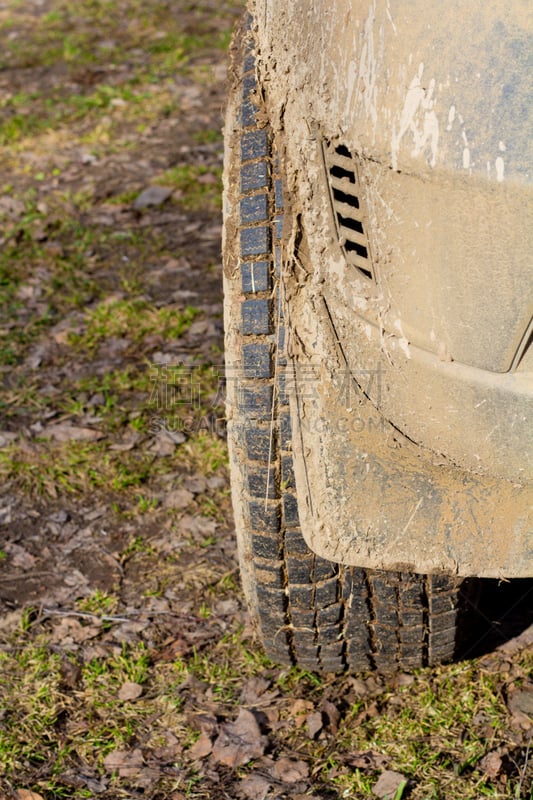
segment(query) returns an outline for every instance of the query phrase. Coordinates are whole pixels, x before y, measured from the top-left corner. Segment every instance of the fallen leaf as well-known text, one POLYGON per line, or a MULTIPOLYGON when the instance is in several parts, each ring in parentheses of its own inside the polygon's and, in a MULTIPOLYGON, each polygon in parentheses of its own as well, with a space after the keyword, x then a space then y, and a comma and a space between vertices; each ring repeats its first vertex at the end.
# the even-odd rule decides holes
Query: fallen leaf
POLYGON ((168 492, 165 496, 163 504, 166 508, 170 508, 179 509, 184 508, 190 504, 194 499, 194 494, 186 489, 181 488, 168 492))
POLYGON ((277 760, 274 765, 272 772, 273 776, 286 783, 296 783, 303 780, 309 776, 309 766, 303 761, 297 761, 284 757, 277 760))
POLYGON ((351 677, 348 680, 348 684, 355 693, 357 695, 362 697, 368 694, 369 692, 366 682, 359 678, 351 677))
POLYGON ((185 489, 194 494, 200 494, 206 491, 207 485, 206 478, 202 475, 198 475, 185 479, 183 485, 185 489))
POLYGON ((73 662, 65 658, 62 662, 61 665, 60 671, 62 683, 69 688, 75 688, 80 680, 82 672, 79 664, 73 662))
POLYGON ((44 800, 44 798, 38 793, 31 790, 21 789, 17 789, 19 790, 15 790, 16 800, 44 800))
POLYGON ((96 441, 104 438, 104 434, 91 428, 70 425, 68 424, 58 423, 56 424, 47 426, 40 434, 41 437, 54 439, 59 442, 66 442, 74 440, 79 441, 96 441))
POLYGON ((314 738, 323 727, 323 721, 321 712, 313 712, 315 713, 308 714, 306 718, 308 734, 310 738, 314 738))
POLYGON ((297 728, 301 728, 306 722, 306 716, 314 710, 314 705, 311 701, 300 699, 296 699, 292 705, 289 712, 291 717, 293 718, 297 728))
POLYGON ((174 191, 174 187, 152 186, 144 190, 135 200, 132 207, 136 210, 142 210, 146 208, 161 205, 171 196, 174 191))
POLYGON ((477 766, 485 775, 491 779, 497 778, 501 770, 502 764, 502 758, 495 750, 485 755, 479 762, 477 766))
POLYGON ((18 438, 18 433, 6 431, 0 431, 0 447, 6 447, 18 438))
POLYGON ((533 724, 533 685, 510 692, 507 702, 507 705, 515 722, 525 729, 529 729, 533 724))
POLYGON ((117 750, 110 753, 106 756, 103 762, 104 768, 109 772, 117 772, 120 777, 133 777, 142 769, 144 762, 141 749, 135 749, 131 751, 125 751, 117 750))
POLYGON ((192 649, 193 645, 191 641, 180 636, 167 643, 159 650, 153 651, 151 657, 154 662, 161 661, 167 662, 174 661, 186 654, 192 649))
POLYGON ((23 609, 17 609, 17 610, 4 613, 0 618, 0 631, 6 634, 11 633, 21 626, 21 622, 23 615, 23 609))
POLYGON ((132 450, 139 442, 141 438, 141 434, 137 431, 129 431, 123 436, 121 441, 110 445, 109 449, 115 451, 124 452, 132 450))
POLYGON ((310 795, 306 793, 305 794, 299 793, 295 793, 297 794, 291 794, 291 800, 323 800, 323 797, 320 797, 314 794, 310 795))
POLYGON ((341 717, 341 713, 337 707, 332 702, 325 700, 322 704, 322 710, 325 721, 332 733, 336 733, 338 730, 339 724, 341 717))
POLYGON ((156 438, 153 444, 149 447, 149 452, 152 453, 158 457, 163 457, 172 456, 174 453, 176 445, 171 441, 166 439, 156 438))
POLYGON ((197 181, 202 184, 217 184, 219 179, 215 174, 209 172, 198 176, 197 181))
POLYGON ((533 623, 520 634, 514 638, 509 640, 497 648, 497 651, 505 654, 511 657, 521 650, 533 644, 533 623))
POLYGON ((125 682, 120 689, 118 693, 118 699, 125 701, 130 701, 138 699, 142 695, 143 691, 143 687, 137 683, 133 682, 125 682))
POLYGON ((241 780, 237 786, 238 791, 242 796, 251 800, 264 800, 266 797, 271 787, 271 784, 264 776, 253 774, 241 780))
MULTIPOLYGON (((243 687, 239 698, 242 705, 256 707, 260 705, 271 703, 279 694, 278 690, 267 691, 271 686, 271 682, 262 677, 252 677, 246 681, 243 687)), ((223 605, 220 602, 217 606, 217 613, 220 614, 224 613, 223 605)), ((228 607, 228 613, 235 613, 236 609, 228 607)))
POLYGON ((17 569, 27 570, 32 568, 35 564, 36 558, 24 548, 16 543, 9 542, 4 545, 3 549, 10 557, 11 566, 17 569))
POLYGON ((241 708, 236 721, 222 725, 220 733, 214 744, 212 756, 214 761, 230 767, 242 766, 249 761, 262 755, 266 749, 267 738, 261 735, 260 728, 254 715, 251 711, 241 708))
POLYGON ((369 750, 351 755, 346 758, 346 762, 351 766, 361 769, 374 770, 382 768, 390 761, 390 757, 386 756, 374 751, 369 750))
POLYGON ((66 617, 60 619, 54 626, 50 641, 59 644, 83 643, 100 635, 102 631, 101 622, 96 622, 88 624, 83 624, 77 619, 66 617))
POLYGON ((218 729, 218 724, 216 719, 213 715, 206 712, 198 712, 200 713, 195 713, 188 717, 188 723, 198 730, 211 736, 213 736, 218 729))
POLYGON ((407 785, 407 779, 400 773, 390 770, 386 770, 381 775, 372 789, 373 794, 382 800, 394 800, 396 794, 398 790, 402 785, 407 785))
POLYGON ((212 752, 213 748, 213 743, 209 734, 203 732, 190 749, 190 755, 194 760, 198 760, 204 758, 212 752))

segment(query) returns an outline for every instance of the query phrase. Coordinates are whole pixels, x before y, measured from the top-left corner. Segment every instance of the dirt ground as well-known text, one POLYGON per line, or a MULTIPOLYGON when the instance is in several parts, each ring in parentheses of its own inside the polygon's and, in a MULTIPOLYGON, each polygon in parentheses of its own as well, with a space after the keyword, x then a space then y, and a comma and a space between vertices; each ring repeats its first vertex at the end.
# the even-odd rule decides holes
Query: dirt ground
POLYGON ((227 42, 242 6, 230 3, 118 0, 38 1, 0 4, 0 29, 4 43, 0 59, 0 291, 2 314, 0 321, 0 797, 33 800, 59 798, 261 798, 409 797, 426 798, 530 797, 533 636, 529 629, 530 583, 495 589, 479 633, 478 659, 412 675, 321 677, 270 665, 253 637, 239 587, 224 439, 220 184, 227 42))

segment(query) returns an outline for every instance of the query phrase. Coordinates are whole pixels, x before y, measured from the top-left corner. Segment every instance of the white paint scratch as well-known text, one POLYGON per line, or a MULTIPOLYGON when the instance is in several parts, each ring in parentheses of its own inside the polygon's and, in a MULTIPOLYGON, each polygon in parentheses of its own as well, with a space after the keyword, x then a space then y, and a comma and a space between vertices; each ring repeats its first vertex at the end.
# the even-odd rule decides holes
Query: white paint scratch
POLYGON ((389 21, 392 27, 395 34, 397 35, 397 29, 392 17, 390 10, 390 4, 391 3, 387 2, 386 13, 389 21))
POLYGON ((411 356, 408 339, 404 337, 397 339, 398 345, 400 349, 404 354, 407 359, 411 359, 411 356))
POLYGON ((379 68, 384 46, 384 32, 381 26, 379 34, 380 41, 377 49, 374 39, 374 29, 376 14, 376 5, 374 1, 370 7, 368 16, 364 26, 358 76, 358 100, 362 101, 367 119, 371 120, 375 130, 378 117, 377 106, 377 92, 379 72, 379 68))
POLYGON ((392 131, 391 152, 393 168, 397 169, 398 156, 401 142, 406 133, 410 132, 413 139, 413 148, 411 154, 414 158, 427 151, 429 165, 435 167, 439 137, 439 126, 437 117, 434 109, 435 103, 434 93, 436 84, 435 79, 431 79, 426 90, 422 85, 422 78, 424 70, 424 65, 421 61, 417 73, 411 81, 405 98, 398 129, 394 126, 392 131))
POLYGON ((416 505, 413 510, 404 528, 401 533, 399 539, 406 533, 412 522, 421 505, 424 499, 421 497, 416 505))
POLYGON ((446 129, 447 131, 451 131, 455 119, 456 111, 455 105, 451 105, 449 110, 448 117, 448 123, 446 129))
POLYGON ((501 183, 504 179, 504 170, 505 168, 504 163, 504 159, 500 156, 498 156, 495 161, 496 177, 497 181, 501 183))

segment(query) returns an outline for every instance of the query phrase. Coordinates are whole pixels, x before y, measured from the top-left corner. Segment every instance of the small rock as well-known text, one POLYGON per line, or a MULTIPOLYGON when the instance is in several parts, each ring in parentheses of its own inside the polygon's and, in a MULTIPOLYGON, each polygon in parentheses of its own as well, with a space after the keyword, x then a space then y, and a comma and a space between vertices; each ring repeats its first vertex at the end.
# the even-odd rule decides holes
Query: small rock
POLYGON ((138 211, 149 207, 160 206, 172 195, 174 188, 161 186, 153 186, 144 190, 135 200, 133 204, 133 208, 138 211))

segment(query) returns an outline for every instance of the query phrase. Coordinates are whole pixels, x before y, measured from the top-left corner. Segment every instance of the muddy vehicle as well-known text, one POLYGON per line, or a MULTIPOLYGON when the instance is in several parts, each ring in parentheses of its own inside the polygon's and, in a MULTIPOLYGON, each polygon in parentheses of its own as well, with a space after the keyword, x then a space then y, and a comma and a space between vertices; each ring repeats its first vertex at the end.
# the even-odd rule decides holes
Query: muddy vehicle
POLYGON ((411 668, 451 660, 457 652, 469 608, 475 604, 479 579, 532 576, 533 327, 530 133, 526 114, 531 105, 527 60, 531 47, 531 9, 526 2, 450 4, 404 2, 335 0, 255 0, 233 40, 230 95, 225 130, 224 248, 227 406, 233 497, 244 591, 267 652, 274 660, 320 671, 411 668))

